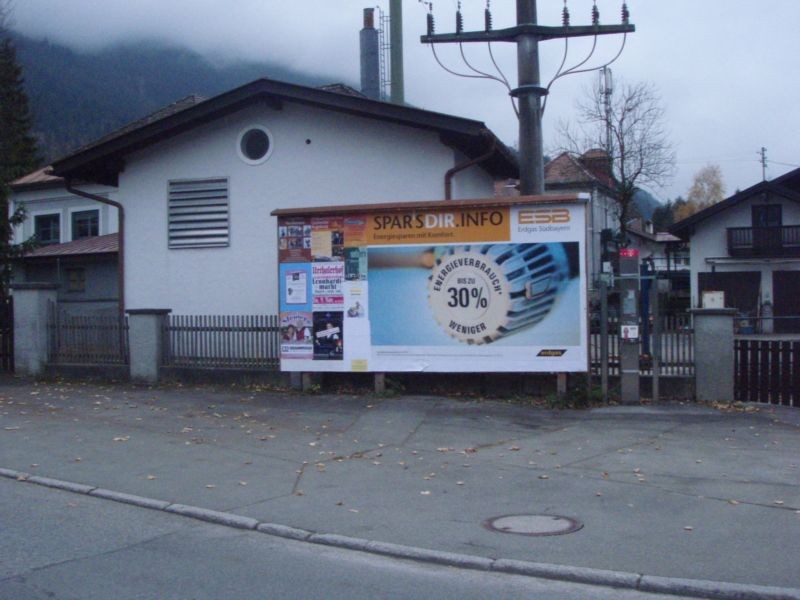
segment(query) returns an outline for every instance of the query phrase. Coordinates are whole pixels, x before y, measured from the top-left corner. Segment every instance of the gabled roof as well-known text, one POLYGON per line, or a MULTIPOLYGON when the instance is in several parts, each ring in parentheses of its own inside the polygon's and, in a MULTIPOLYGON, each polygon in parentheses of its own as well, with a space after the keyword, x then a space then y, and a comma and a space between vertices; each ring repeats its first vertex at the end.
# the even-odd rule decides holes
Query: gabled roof
POLYGON ((499 177, 513 177, 518 175, 518 166, 510 150, 481 122, 406 106, 379 101, 353 95, 266 79, 260 79, 206 100, 190 97, 129 125, 84 147, 73 153, 54 162, 54 175, 117 186, 117 177, 122 168, 125 155, 167 139, 255 103, 263 103, 279 111, 285 102, 292 102, 438 132, 443 143, 458 149, 470 159, 485 153, 495 144, 496 150, 494 156, 480 165, 492 174, 499 177))
POLYGON ((545 184, 552 187, 560 187, 574 185, 599 185, 609 190, 613 190, 617 185, 609 173, 607 155, 604 150, 594 149, 586 152, 582 155, 578 156, 568 152, 563 152, 550 161, 545 166, 545 184))
POLYGON ((713 216, 757 195, 768 193, 800 203, 800 168, 799 168, 771 181, 762 181, 698 212, 670 226, 670 232, 683 239, 688 239, 694 227, 698 224, 713 216), (797 191, 788 186, 797 186, 797 191))
POLYGON ((21 177, 13 181, 9 184, 12 189, 16 191, 20 191, 30 189, 39 189, 63 185, 63 178, 52 175, 52 166, 46 166, 21 177))
POLYGON ((117 233, 97 236, 64 243, 43 246, 35 249, 25 255, 23 259, 34 259, 53 258, 58 257, 95 255, 102 254, 111 254, 118 253, 119 245, 119 238, 117 233))

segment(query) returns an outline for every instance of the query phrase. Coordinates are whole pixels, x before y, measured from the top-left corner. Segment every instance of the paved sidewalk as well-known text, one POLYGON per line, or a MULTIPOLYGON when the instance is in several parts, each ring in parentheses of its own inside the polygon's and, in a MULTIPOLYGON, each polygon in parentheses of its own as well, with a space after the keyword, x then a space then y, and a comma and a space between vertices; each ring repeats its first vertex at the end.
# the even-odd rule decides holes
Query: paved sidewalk
POLYGON ((800 423, 797 411, 764 407, 752 412, 723 412, 700 406, 611 407, 587 411, 552 411, 510 404, 425 397, 388 398, 270 393, 239 388, 157 388, 1 381, 0 386, 0 467, 168 501, 219 510, 300 528, 457 553, 684 578, 800 588, 800 572, 796 567, 800 522, 800 423), (482 523, 494 516, 527 513, 563 515, 581 520, 585 527, 566 536, 534 537, 491 532, 482 523))

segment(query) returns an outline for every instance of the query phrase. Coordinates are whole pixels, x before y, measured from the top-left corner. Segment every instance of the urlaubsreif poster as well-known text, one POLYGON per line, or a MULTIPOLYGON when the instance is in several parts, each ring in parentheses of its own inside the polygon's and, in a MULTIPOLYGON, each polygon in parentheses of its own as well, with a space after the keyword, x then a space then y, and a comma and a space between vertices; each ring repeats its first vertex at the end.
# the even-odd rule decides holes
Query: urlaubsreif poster
POLYGON ((581 202, 559 204, 537 203, 528 205, 496 205, 456 208, 415 208, 377 212, 325 216, 279 218, 280 270, 280 304, 282 329, 281 366, 283 371, 556 372, 586 370, 586 325, 585 204, 581 202), (301 252, 288 252, 301 232, 311 240, 301 252))

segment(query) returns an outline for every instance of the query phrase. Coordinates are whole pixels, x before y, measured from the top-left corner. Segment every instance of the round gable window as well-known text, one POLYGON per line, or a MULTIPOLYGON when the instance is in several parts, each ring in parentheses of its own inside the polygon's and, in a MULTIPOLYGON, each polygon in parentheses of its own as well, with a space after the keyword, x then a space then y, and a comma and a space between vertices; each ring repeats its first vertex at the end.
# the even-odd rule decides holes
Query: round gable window
POLYGON ((242 131, 239 136, 237 149, 240 157, 244 162, 253 165, 261 164, 269 158, 273 149, 272 136, 268 129, 260 125, 250 127, 242 131))

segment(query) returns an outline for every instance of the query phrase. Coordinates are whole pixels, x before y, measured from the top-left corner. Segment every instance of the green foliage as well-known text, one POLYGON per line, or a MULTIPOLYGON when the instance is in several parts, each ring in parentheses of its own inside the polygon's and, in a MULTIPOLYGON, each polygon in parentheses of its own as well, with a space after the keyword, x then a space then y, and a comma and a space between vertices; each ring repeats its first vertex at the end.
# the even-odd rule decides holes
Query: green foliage
MULTIPOLYGON (((30 244, 12 244, 13 227, 23 222, 26 216, 24 208, 18 207, 13 214, 9 215, 9 201, 10 189, 8 185, 13 180, 34 170, 38 165, 38 153, 35 140, 31 134, 32 118, 23 84, 22 71, 17 61, 15 48, 3 25, 5 13, 0 16, 0 297, 5 297, 8 292, 8 285, 10 281, 12 260, 22 254, 30 248, 30 244)), ((5 7, 0 6, 0 11, 5 7)))

